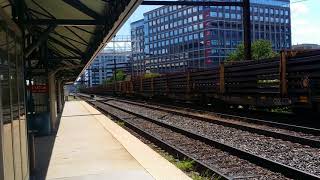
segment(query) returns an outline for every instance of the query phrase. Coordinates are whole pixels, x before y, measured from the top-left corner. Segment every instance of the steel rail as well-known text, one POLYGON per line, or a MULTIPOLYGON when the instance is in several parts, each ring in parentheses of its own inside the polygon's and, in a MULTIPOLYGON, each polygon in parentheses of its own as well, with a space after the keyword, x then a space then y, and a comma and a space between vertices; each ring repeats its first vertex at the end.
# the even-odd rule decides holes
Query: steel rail
POLYGON ((233 147, 224 143, 219 142, 213 139, 200 135, 194 133, 176 126, 161 122, 145 116, 128 110, 122 108, 114 105, 106 104, 111 107, 115 108, 132 115, 154 123, 158 125, 169 129, 187 136, 201 141, 218 148, 229 153, 253 163, 273 171, 274 172, 278 172, 287 176, 294 178, 298 177, 302 179, 319 179, 320 177, 310 173, 295 168, 263 157, 247 152, 235 147, 233 147))
MULTIPOLYGON (((156 108, 165 110, 166 107, 166 111, 174 111, 171 113, 177 113, 177 115, 180 115, 189 116, 192 118, 197 118, 193 116, 203 117, 200 115, 194 115, 197 114, 206 114, 214 116, 218 116, 222 118, 228 118, 237 120, 249 123, 252 123, 260 125, 265 125, 276 128, 282 128, 282 129, 294 131, 309 134, 311 134, 315 136, 320 136, 320 129, 313 128, 295 125, 271 121, 255 118, 241 116, 211 111, 188 108, 184 107, 169 105, 161 103, 147 102, 139 100, 138 101, 136 100, 132 101, 111 97, 113 98, 103 96, 99 96, 100 100, 114 100, 133 104, 136 103, 136 105, 144 105, 145 107, 152 108, 150 105, 154 106, 158 106, 156 108), (185 111, 186 112, 181 112, 181 111, 185 111), (148 104, 148 106, 145 105, 148 104), (176 109, 178 110, 173 110, 176 109)), ((208 118, 211 119, 213 118, 208 118)))
MULTIPOLYGON (((150 133, 147 132, 141 128, 138 127, 129 121, 125 119, 122 119, 115 115, 107 111, 102 107, 98 105, 95 102, 97 101, 90 101, 86 100, 89 104, 93 105, 96 108, 101 112, 110 116, 114 119, 125 123, 125 126, 142 136, 149 140, 153 143, 155 144, 169 153, 174 155, 178 155, 179 159, 188 158, 195 162, 196 166, 195 167, 196 170, 201 171, 209 170, 214 173, 221 177, 223 179, 233 180, 233 177, 228 176, 223 173, 217 169, 209 166, 206 164, 194 158, 189 154, 172 145, 157 137, 156 137, 150 133)), ((104 103, 98 102, 102 104, 104 103)))
MULTIPOLYGON (((286 130, 287 130, 309 134, 316 136, 320 136, 320 129, 313 128, 294 125, 276 122, 254 118, 246 117, 235 115, 216 112, 200 110, 182 107, 151 102, 147 103, 143 101, 138 102, 134 101, 125 100, 117 98, 109 98, 105 99, 105 96, 100 96, 98 97, 103 98, 99 100, 114 100, 127 103, 138 105, 157 110, 161 110, 178 115, 213 123, 221 123, 221 125, 230 126, 230 127, 239 128, 246 125, 240 125, 230 122, 221 121, 214 118, 204 117, 198 114, 203 114, 207 113, 208 115, 217 116, 224 118, 228 118, 241 121, 243 122, 252 123, 259 125, 265 125, 276 128, 280 128, 286 130)), ((303 144, 309 145, 313 147, 320 147, 320 141, 318 140, 296 136, 289 135, 282 133, 271 131, 269 133, 279 133, 276 138, 281 138, 281 137, 285 140, 289 140, 294 138, 298 138, 298 140, 292 140, 292 141, 303 144), (288 136, 293 136, 289 138, 288 136)), ((242 127, 244 128, 245 131, 247 127, 242 127)), ((267 130, 263 130, 260 132, 265 131, 269 131, 267 130)), ((252 128, 246 130, 252 130, 252 128)), ((268 135, 272 137, 272 134, 268 135)))
POLYGON ((319 179, 320 177, 310 173, 295 168, 263 157, 250 153, 229 145, 222 143, 210 138, 202 136, 176 126, 161 122, 153 119, 131 111, 122 108, 114 105, 108 104, 104 102, 98 102, 109 106, 127 113, 139 118, 143 119, 156 124, 163 127, 182 134, 194 139, 199 140, 227 152, 241 158, 260 166, 268 169, 274 172, 278 172, 288 177, 294 178, 298 177, 302 179, 319 179))
MULTIPOLYGON (((298 143, 312 147, 319 148, 320 146, 320 141, 318 140, 313 139, 309 138, 296 136, 284 133, 273 131, 268 130, 260 128, 252 127, 248 125, 239 124, 231 122, 225 121, 220 120, 213 117, 204 117, 200 115, 196 115, 192 113, 186 111, 184 112, 178 110, 174 110, 174 108, 169 108, 171 109, 161 107, 159 106, 155 107, 155 106, 138 103, 125 100, 121 100, 115 99, 115 101, 123 102, 129 104, 143 107, 155 110, 162 111, 176 115, 182 116, 202 121, 216 124, 234 128, 244 130, 250 132, 255 133, 280 139, 293 142, 298 143)), ((231 115, 223 115, 225 119, 226 118, 244 118, 231 115)), ((300 131, 299 132, 307 133, 309 129, 310 128, 302 129, 305 131, 301 131, 302 127, 298 127, 300 131)), ((320 131, 315 131, 318 132, 320 136, 320 131)), ((292 126, 286 125, 290 127, 292 126)), ((280 127, 276 127, 274 128, 278 128, 280 127)))

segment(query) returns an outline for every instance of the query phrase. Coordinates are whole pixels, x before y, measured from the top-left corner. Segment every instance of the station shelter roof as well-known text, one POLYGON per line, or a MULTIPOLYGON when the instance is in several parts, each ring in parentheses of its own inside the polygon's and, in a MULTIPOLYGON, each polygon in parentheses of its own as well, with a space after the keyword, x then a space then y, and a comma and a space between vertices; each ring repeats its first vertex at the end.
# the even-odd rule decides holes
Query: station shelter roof
POLYGON ((51 71, 56 71, 57 77, 69 81, 74 81, 81 74, 107 42, 109 42, 126 20, 143 0, 0 0, 0 4, 3 11, 17 23, 24 31, 24 37, 28 45, 25 48, 25 55, 34 60, 33 64, 37 64, 40 59, 34 56, 33 49, 37 49, 46 42, 48 53, 48 65, 51 71))

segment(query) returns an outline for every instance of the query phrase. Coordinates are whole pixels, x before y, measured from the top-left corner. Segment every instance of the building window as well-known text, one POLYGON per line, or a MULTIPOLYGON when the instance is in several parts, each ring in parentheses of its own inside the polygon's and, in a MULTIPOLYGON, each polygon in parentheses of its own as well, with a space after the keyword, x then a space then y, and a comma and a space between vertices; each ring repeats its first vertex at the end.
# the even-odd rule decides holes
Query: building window
POLYGON ((203 24, 201 22, 199 25, 199 29, 203 29, 203 24))
POLYGON ((196 30, 198 30, 198 25, 196 23, 194 26, 193 24, 193 29, 196 30))
POLYGON ((190 8, 187 10, 188 14, 191 14, 192 13, 192 9, 190 8))
POLYGON ((198 20, 198 16, 193 16, 193 20, 194 22, 198 20))
POLYGON ((197 12, 198 11, 198 7, 193 7, 193 12, 197 12))
POLYGON ((217 12, 210 12, 210 16, 213 17, 217 17, 217 12))
POLYGON ((203 32, 202 32, 199 34, 200 38, 203 38, 204 36, 203 32))

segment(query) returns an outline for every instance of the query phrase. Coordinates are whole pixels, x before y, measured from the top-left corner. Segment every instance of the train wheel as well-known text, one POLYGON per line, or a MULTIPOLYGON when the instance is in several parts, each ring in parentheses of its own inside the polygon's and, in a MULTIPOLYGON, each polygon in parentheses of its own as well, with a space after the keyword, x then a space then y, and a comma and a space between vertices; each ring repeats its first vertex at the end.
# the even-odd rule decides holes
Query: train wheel
POLYGON ((292 108, 293 113, 299 115, 304 115, 309 114, 313 112, 312 108, 308 107, 298 106, 296 106, 292 108))
POLYGON ((213 107, 217 109, 221 109, 222 110, 227 109, 231 106, 230 105, 221 100, 215 99, 211 101, 213 107))
POLYGON ((200 106, 206 106, 210 101, 205 95, 201 95, 198 101, 195 102, 199 103, 200 106))
POLYGON ((312 107, 313 112, 316 113, 320 113, 320 102, 313 102, 312 107))

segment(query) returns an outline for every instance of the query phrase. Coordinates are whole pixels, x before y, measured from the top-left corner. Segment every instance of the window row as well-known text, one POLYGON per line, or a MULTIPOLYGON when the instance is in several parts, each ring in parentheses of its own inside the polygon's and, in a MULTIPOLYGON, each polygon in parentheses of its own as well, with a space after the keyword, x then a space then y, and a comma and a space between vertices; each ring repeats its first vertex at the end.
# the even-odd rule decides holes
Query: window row
POLYGON ((152 20, 153 21, 148 21, 148 23, 149 27, 159 25, 168 25, 169 29, 170 28, 183 25, 184 24, 195 22, 198 22, 198 20, 202 20, 203 19, 203 15, 202 14, 198 14, 193 16, 181 18, 178 21, 177 19, 173 20, 173 17, 169 16, 167 16, 152 20))
MULTIPOLYGON (((185 9, 180 11, 176 13, 174 13, 175 15, 175 17, 181 17, 182 15, 185 16, 189 14, 195 13, 203 10, 203 8, 202 6, 198 6, 186 8, 182 6, 163 6, 163 7, 156 9, 147 13, 146 12, 145 18, 146 20, 159 17, 159 16, 168 14, 179 9, 185 8, 185 9)), ((172 14, 171 14, 169 15, 174 15, 172 14)))
POLYGON ((188 26, 186 26, 182 28, 176 29, 169 31, 168 31, 164 33, 158 33, 155 35, 151 35, 151 33, 149 38, 150 42, 167 38, 175 36, 180 35, 197 31, 203 29, 203 25, 202 23, 200 24, 196 24, 188 26))
MULTIPOLYGON (((144 18, 145 20, 149 20, 157 18, 160 16, 165 16, 158 19, 160 19, 159 24, 161 20, 161 24, 162 23, 167 21, 196 13, 202 12, 204 8, 202 6, 182 9, 182 6, 178 6, 181 8, 173 8, 177 6, 165 6, 162 8, 151 11, 147 13, 146 14, 144 18), (171 13, 170 9, 175 9, 173 11, 177 9, 181 9, 175 13, 171 13)), ((251 13, 256 14, 260 13, 261 14, 274 15, 289 16, 289 9, 283 9, 283 4, 287 4, 284 2, 282 2, 282 5, 274 5, 279 7, 280 8, 268 7, 258 7, 254 6, 250 7, 250 9, 251 13)), ((223 6, 220 6, 216 7, 207 8, 212 12, 216 12, 214 13, 221 12, 227 12, 231 12, 232 11, 241 13, 242 9, 241 7, 229 6, 221 7, 223 6)))
POLYGON ((149 47, 149 48, 153 48, 162 47, 175 44, 184 42, 189 41, 203 39, 204 35, 204 33, 202 32, 198 33, 195 33, 183 36, 176 37, 171 39, 168 39, 163 41, 153 42, 155 43, 150 42, 149 47))

